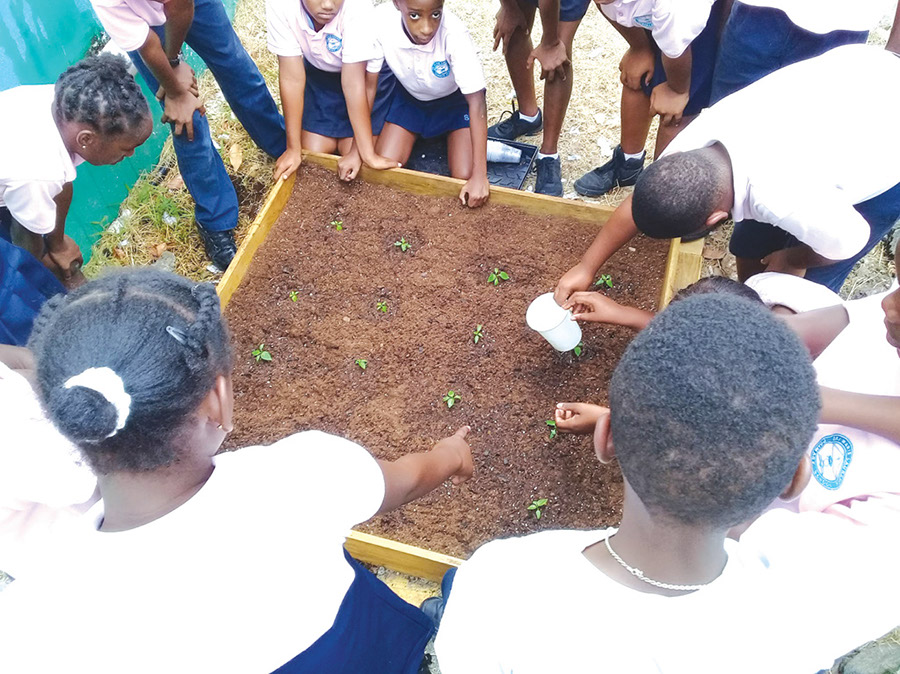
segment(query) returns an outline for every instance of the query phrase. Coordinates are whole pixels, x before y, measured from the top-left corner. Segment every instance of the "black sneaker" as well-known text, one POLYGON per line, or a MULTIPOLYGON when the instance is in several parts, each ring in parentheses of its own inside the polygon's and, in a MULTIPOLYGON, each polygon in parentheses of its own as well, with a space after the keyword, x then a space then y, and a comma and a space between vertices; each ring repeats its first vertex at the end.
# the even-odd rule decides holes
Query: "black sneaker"
POLYGON ((563 193, 561 177, 561 166, 559 157, 542 157, 535 160, 537 173, 535 188, 535 193, 561 197, 563 193))
MULTIPOLYGON (((528 121, 521 119, 520 111, 514 110, 505 120, 502 114, 500 121, 496 124, 488 127, 488 137, 509 140, 514 140, 519 137, 525 135, 534 135, 541 131, 543 125, 541 112, 539 109, 537 118, 533 121, 528 121)), ((510 114, 508 111, 503 114, 510 114)))
POLYGON ((213 231, 209 231, 205 229, 198 224, 198 230, 203 241, 207 253, 214 265, 224 272, 230 264, 237 251, 233 230, 213 231))
POLYGON ((582 196, 599 197, 618 186, 633 186, 644 167, 645 156, 639 159, 626 159, 620 145, 614 150, 612 159, 605 164, 590 171, 577 180, 574 184, 576 192, 582 196))
POLYGON ((444 601, 442 597, 429 597, 424 600, 420 606, 421 611, 432 620, 436 632, 439 629, 445 606, 444 601))

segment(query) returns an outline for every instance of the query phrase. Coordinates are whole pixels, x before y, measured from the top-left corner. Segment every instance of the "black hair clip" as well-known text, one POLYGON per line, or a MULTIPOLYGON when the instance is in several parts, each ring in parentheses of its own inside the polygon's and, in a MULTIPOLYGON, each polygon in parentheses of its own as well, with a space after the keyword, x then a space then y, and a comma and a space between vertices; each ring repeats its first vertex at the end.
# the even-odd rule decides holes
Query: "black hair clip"
POLYGON ((187 346, 188 338, 185 332, 179 329, 172 326, 166 326, 166 332, 182 345, 187 346))

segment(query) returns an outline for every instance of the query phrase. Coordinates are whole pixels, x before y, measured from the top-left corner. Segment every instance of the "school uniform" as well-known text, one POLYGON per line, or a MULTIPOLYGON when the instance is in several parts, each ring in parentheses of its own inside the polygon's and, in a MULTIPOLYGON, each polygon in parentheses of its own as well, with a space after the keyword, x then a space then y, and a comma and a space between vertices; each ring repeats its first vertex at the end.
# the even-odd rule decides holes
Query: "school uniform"
POLYGON ((269 50, 278 56, 289 57, 303 56, 306 75, 302 129, 331 138, 346 138, 354 136, 341 83, 341 70, 344 63, 368 62, 366 68, 369 73, 380 73, 371 115, 373 136, 380 134, 393 92, 395 81, 388 68, 377 69, 375 44, 370 32, 374 10, 369 0, 346 0, 333 19, 319 31, 315 30, 314 23, 300 0, 267 0, 266 7, 269 50))
MULTIPOLYGON (((560 5, 559 20, 568 22, 575 21, 580 21, 584 16, 592 0, 560 0, 560 5)), ((533 5, 534 7, 539 8, 539 0, 524 0, 529 4, 533 5)))
POLYGON ((729 96, 706 110, 674 139, 662 156, 720 144, 726 148, 732 165, 734 196, 731 212, 736 224, 729 247, 736 256, 760 259, 777 250, 803 243, 834 263, 809 269, 805 277, 837 292, 856 261, 878 243, 900 216, 900 134, 894 121, 900 105, 900 58, 882 49, 858 44, 836 48, 818 57, 790 65, 729 96), (782 159, 789 154, 794 161, 782 159))
POLYGON ((885 0, 862 0, 850 4, 843 0, 828 0, 812 2, 808 0, 735 0, 723 30, 715 70, 711 102, 715 102, 786 65, 817 56, 838 46, 865 43, 869 32, 887 12, 889 5, 885 0))
MULTIPOLYGON (((256 144, 271 156, 278 157, 286 150, 286 139, 284 122, 256 65, 244 49, 231 24, 220 0, 194 0, 194 19, 184 41, 207 65, 215 77, 228 104, 256 144)), ((236 193, 219 154, 211 138, 207 118, 195 110, 193 117, 194 141, 189 141, 186 132, 172 137, 182 177, 195 202, 195 216, 199 225, 209 231, 233 230, 237 223, 238 206, 236 193)), ((152 29, 165 45, 165 0, 90 0, 98 18, 111 39, 128 54, 151 91, 155 92, 160 84, 138 53, 152 29)))
POLYGON ((682 56, 687 49, 691 49, 691 78, 688 102, 684 110, 685 115, 695 115, 708 106, 718 43, 718 36, 724 0, 617 0, 612 3, 599 6, 602 12, 612 21, 626 28, 640 27, 646 31, 656 58, 654 73, 650 81, 641 83, 644 93, 649 96, 657 85, 668 81, 662 59, 663 55, 673 59, 682 56))
POLYGON ((373 29, 378 55, 390 68, 399 84, 385 121, 395 124, 425 138, 440 136, 469 126, 468 104, 464 96, 486 89, 484 74, 475 46, 464 24, 445 7, 440 25, 431 41, 424 45, 414 44, 407 35, 401 14, 390 2, 376 8, 373 29))
POLYGON ((367 451, 350 441, 316 431, 294 434, 269 446, 250 447, 216 456, 213 474, 197 494, 175 510, 139 528, 118 532, 98 531, 104 513, 102 500, 87 515, 82 530, 60 544, 56 555, 38 573, 4 591, 0 612, 5 647, 0 650, 0 671, 22 674, 72 670, 72 664, 86 663, 95 674, 134 673, 303 674, 415 674, 434 626, 422 612, 401 600, 369 572, 345 556, 342 544, 351 526, 375 515, 383 500, 385 486, 379 465, 367 451), (94 639, 72 625, 86 625, 94 639))

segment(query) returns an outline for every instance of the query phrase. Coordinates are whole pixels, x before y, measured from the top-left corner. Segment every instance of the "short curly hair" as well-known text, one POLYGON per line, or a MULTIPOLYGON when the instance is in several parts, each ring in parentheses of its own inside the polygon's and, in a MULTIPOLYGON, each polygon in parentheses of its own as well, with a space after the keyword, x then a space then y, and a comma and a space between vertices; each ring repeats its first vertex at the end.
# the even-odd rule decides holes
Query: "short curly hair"
POLYGON ((630 344, 614 373, 610 388, 611 429, 622 474, 650 512, 679 523, 715 529, 729 528, 759 514, 788 486, 816 427, 820 404, 816 376, 806 349, 788 327, 757 302, 729 295, 713 294, 685 298, 660 313, 630 344))
POLYGON ((638 229, 651 238, 667 239, 696 234, 704 229, 707 218, 714 212, 723 192, 721 170, 698 149, 666 156, 648 166, 641 174, 635 185, 632 200, 632 216, 638 229))

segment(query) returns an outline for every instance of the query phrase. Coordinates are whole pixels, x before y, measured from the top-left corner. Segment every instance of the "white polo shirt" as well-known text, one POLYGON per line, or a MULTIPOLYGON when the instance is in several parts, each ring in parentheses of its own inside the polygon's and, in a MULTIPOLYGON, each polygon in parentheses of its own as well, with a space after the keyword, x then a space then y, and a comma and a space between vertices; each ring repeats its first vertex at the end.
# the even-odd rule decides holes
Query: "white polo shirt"
POLYGON ((346 0, 334 18, 319 31, 315 30, 314 23, 300 0, 266 0, 266 10, 269 50, 277 55, 286 57, 303 56, 316 68, 329 72, 340 72, 343 63, 371 61, 367 69, 374 73, 377 64, 372 60, 379 57, 371 31, 374 16, 374 9, 370 0, 346 0))
POLYGON ((170 0, 91 0, 92 5, 104 29, 115 43, 124 51, 133 51, 142 47, 148 36, 151 26, 160 26, 166 23, 166 18, 163 6, 170 0))
POLYGON ((858 31, 868 31, 875 27, 881 19, 896 8, 896 0, 857 0, 851 4, 843 0, 741 0, 742 4, 783 10, 793 23, 802 28, 811 32, 822 34, 837 30, 858 31))
POLYGON ((406 34, 401 14, 389 1, 376 8, 373 29, 379 56, 385 60, 398 80, 409 93, 421 101, 435 100, 453 93, 457 88, 464 94, 472 94, 487 88, 480 60, 473 42, 464 24, 450 10, 444 9, 441 23, 432 40, 427 45, 419 45, 412 42, 406 34))
POLYGON ((895 119, 900 106, 900 57, 877 47, 848 44, 815 58, 789 65, 732 94, 707 109, 672 141, 662 156, 721 143, 729 153, 733 170, 734 200, 731 213, 735 221, 750 219, 770 223, 792 234, 822 256, 834 260, 847 259, 862 250, 870 235, 869 225, 853 206, 881 194, 900 182, 900 130, 895 119))
POLYGON ((52 232, 56 224, 56 204, 54 200, 65 184, 76 178, 76 167, 84 159, 67 151, 53 117, 54 85, 17 86, 0 93, 0 198, 0 205, 9 209, 17 222, 34 233, 45 234, 52 232))
POLYGON ((706 26, 714 0, 616 0, 609 4, 599 5, 600 9, 610 20, 625 27, 640 27, 651 31, 654 40, 664 54, 671 58, 679 58, 706 26))

